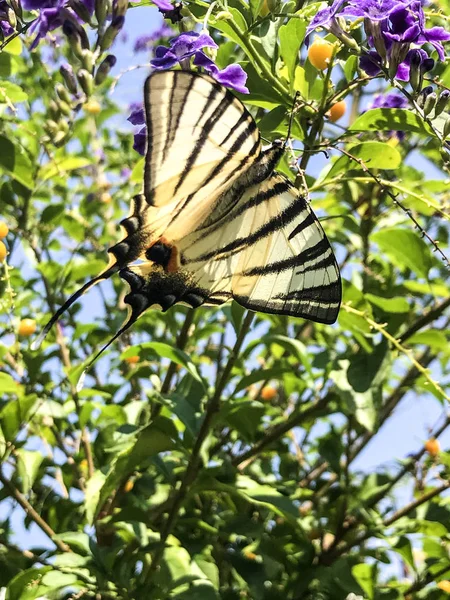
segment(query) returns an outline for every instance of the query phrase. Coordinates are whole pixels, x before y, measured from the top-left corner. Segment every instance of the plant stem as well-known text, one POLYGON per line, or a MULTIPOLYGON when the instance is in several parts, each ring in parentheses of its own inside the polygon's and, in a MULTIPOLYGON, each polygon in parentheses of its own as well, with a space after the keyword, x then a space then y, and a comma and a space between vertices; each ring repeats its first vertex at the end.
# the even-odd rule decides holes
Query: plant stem
POLYGON ((193 448, 192 453, 179 489, 174 494, 165 524, 161 533, 161 539, 153 556, 151 564, 145 576, 144 588, 151 584, 151 580, 163 556, 165 544, 175 525, 182 505, 189 491, 190 486, 196 478, 201 463, 200 458, 204 443, 212 427, 215 415, 219 411, 221 398, 242 346, 245 337, 249 329, 255 313, 248 311, 242 323, 240 331, 234 346, 212 397, 208 400, 205 411, 205 415, 193 448))
POLYGON ((63 542, 55 538, 56 534, 53 530, 36 511, 21 492, 17 489, 11 481, 5 477, 0 466, 0 481, 26 513, 52 541, 61 552, 71 552, 71 549, 63 542))

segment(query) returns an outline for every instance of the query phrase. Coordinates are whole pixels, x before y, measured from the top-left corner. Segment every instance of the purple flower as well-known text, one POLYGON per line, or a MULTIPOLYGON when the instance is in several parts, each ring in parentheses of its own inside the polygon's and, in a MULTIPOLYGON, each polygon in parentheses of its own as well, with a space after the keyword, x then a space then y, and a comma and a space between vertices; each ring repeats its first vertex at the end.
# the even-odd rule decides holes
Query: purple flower
POLYGON ((129 108, 131 112, 127 120, 134 125, 143 125, 145 122, 145 116, 143 106, 141 103, 136 102, 131 104, 129 108))
POLYGON ((330 7, 320 10, 315 16, 309 25, 306 30, 306 38, 316 29, 320 27, 324 28, 331 31, 331 28, 337 24, 335 17, 340 10, 342 6, 346 0, 334 0, 332 5, 330 7))
POLYGON ((171 11, 175 8, 169 0, 153 0, 153 3, 157 6, 161 13, 162 12, 167 12, 171 11))
POLYGON ((147 130, 145 126, 139 130, 140 131, 135 134, 134 135, 134 140, 133 149, 143 156, 145 155, 146 146, 147 130))
POLYGON ((168 69, 182 62, 188 61, 194 56, 194 64, 202 67, 213 77, 222 84, 239 92, 244 93, 248 93, 245 83, 247 76, 240 65, 229 65, 224 70, 219 70, 212 60, 204 54, 203 49, 207 47, 217 49, 217 45, 211 37, 207 33, 186 32, 170 40, 170 47, 158 46, 155 51, 155 57, 150 63, 155 69, 162 70, 168 69))
POLYGON ((151 34, 141 36, 136 39, 134 46, 134 52, 141 52, 150 50, 155 42, 173 35, 174 33, 173 29, 164 23, 160 27, 151 34))
POLYGON ((349 0, 348 5, 341 13, 342 16, 363 17, 373 21, 381 21, 386 19, 392 13, 398 9, 403 8, 410 3, 410 0, 349 0))
POLYGON ((56 0, 52 1, 48 0, 39 3, 37 0, 27 0, 23 3, 25 8, 29 5, 33 6, 33 10, 37 4, 53 5, 41 8, 38 18, 33 22, 30 28, 30 33, 38 33, 30 46, 30 50, 33 50, 38 44, 40 40, 46 36, 49 31, 52 31, 62 25, 67 16, 68 11, 64 7, 65 0, 56 0))
POLYGON ((0 29, 5 37, 11 35, 14 31, 13 27, 10 24, 8 20, 1 18, 7 16, 7 12, 10 8, 6 2, 6 0, 0 0, 0 29))
POLYGON ((377 94, 369 105, 367 110, 378 108, 405 108, 408 103, 407 99, 402 95, 394 93, 390 93, 386 94, 377 94))

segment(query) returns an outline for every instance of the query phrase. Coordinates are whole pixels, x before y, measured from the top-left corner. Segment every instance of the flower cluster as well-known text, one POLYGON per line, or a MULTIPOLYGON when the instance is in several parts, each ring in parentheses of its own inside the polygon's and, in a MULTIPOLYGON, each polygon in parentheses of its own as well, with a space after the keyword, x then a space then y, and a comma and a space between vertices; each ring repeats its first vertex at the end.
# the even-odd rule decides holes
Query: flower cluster
MULTIPOLYGON (((224 86, 231 88, 241 93, 249 93, 245 84, 247 75, 240 65, 236 64, 229 65, 221 70, 215 64, 204 52, 205 48, 217 49, 217 44, 206 32, 198 33, 192 31, 181 34, 169 41, 169 47, 159 45, 155 50, 155 56, 151 62, 152 67, 157 70, 166 70, 180 64, 184 67, 188 67, 192 58, 194 65, 202 68, 224 86)), ((141 154, 145 154, 146 132, 144 113, 141 105, 132 105, 129 120, 133 125, 144 126, 134 135, 134 149, 141 154)))
POLYGON ((14 30, 9 21, 8 17, 8 13, 10 8, 6 2, 6 0, 0 0, 0 35, 2 32, 3 36, 1 37, 6 37, 12 34, 14 30))
MULTIPOLYGON (((39 10, 39 15, 32 24, 30 28, 30 33, 37 33, 29 49, 33 49, 38 45, 39 41, 45 37, 47 33, 61 27, 65 21, 73 21, 81 14, 79 10, 76 15, 71 9, 66 6, 67 4, 66 0, 22 0, 22 5, 25 10, 39 10)), ((77 0, 87 17, 92 16, 94 9, 94 0, 77 0)))
POLYGON ((325 28, 344 41, 348 40, 348 36, 341 26, 340 18, 363 18, 370 52, 361 58, 360 65, 363 70, 370 75, 377 75, 382 67, 388 67, 391 76, 405 81, 409 79, 411 64, 419 66, 424 72, 433 68, 434 63, 422 46, 429 44, 436 50, 439 60, 444 61, 445 54, 442 42, 450 41, 450 34, 441 27, 426 28, 425 17, 421 0, 334 0, 331 6, 318 12, 307 29, 307 35, 319 27, 325 28))

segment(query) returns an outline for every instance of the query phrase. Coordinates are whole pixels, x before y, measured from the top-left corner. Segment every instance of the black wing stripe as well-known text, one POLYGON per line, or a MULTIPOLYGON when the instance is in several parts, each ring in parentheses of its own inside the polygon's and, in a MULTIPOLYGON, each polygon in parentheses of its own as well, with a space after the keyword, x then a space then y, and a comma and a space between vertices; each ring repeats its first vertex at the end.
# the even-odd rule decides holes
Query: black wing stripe
MULTIPOLYGON (((213 114, 206 121, 201 133, 196 142, 193 150, 189 156, 180 177, 174 190, 174 194, 176 194, 188 175, 205 144, 210 133, 219 119, 220 119, 226 110, 231 105, 232 100, 227 94, 220 102, 213 114)), ((215 86, 212 87, 202 113, 204 114, 217 96, 219 92, 215 86)))
POLYGON ((304 210, 304 206, 300 203, 294 202, 283 211, 268 221, 261 227, 250 235, 245 237, 237 238, 223 247, 203 254, 194 259, 189 260, 184 263, 207 261, 220 255, 224 255, 228 256, 232 253, 239 251, 254 244, 258 241, 268 236, 288 224, 304 210))
MULTIPOLYGON (((239 275, 244 276, 260 276, 292 269, 296 267, 305 265, 305 260, 302 252, 296 256, 294 256, 262 266, 258 266, 243 272, 239 275)), ((297 274, 300 273, 304 274, 308 272, 326 268, 334 264, 334 259, 331 251, 319 262, 315 262, 302 268, 297 274)))
POLYGON ((336 285, 336 281, 329 283, 301 290, 293 290, 284 294, 280 294, 274 297, 275 299, 286 300, 291 300, 305 303, 311 301, 336 303, 340 301, 339 287, 336 285))
MULTIPOLYGON (((289 234, 288 239, 290 241, 297 235, 302 232, 310 226, 316 222, 316 216, 311 211, 306 218, 295 227, 293 231, 289 234)), ((306 208, 306 203, 303 198, 304 197, 299 196, 298 202, 301 198, 305 203, 306 208)))

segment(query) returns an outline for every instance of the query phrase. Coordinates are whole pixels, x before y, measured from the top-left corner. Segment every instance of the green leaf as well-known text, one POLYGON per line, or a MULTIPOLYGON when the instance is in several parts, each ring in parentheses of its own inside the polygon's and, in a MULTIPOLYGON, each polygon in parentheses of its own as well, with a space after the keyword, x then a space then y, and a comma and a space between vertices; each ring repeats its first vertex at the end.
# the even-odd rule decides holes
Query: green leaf
POLYGON ((386 228, 381 231, 375 232, 372 236, 372 240, 379 246, 380 250, 384 253, 401 269, 407 268, 422 277, 426 279, 429 271, 434 261, 430 251, 426 243, 414 231, 400 228, 386 228))
POLYGON ((375 579, 377 567, 376 565, 362 564, 357 564, 352 567, 352 574, 369 600, 372 600, 375 596, 375 579))
POLYGON ((43 182, 58 176, 64 176, 65 173, 78 169, 86 167, 92 164, 92 159, 80 157, 72 156, 59 159, 61 160, 56 159, 43 166, 39 172, 39 176, 42 181, 43 182))
POLYGON ((27 155, 21 147, 15 144, 9 139, 2 135, 0 135, 0 168, 6 171, 13 178, 24 186, 29 189, 33 189, 33 167, 31 162, 27 155))
POLYGON ((279 380, 285 373, 292 373, 292 367, 274 367, 270 369, 264 369, 252 371, 249 375, 244 376, 239 382, 234 390, 234 394, 236 394, 253 384, 262 381, 267 381, 273 379, 279 380))
POLYGON ((63 573, 57 570, 53 570, 46 573, 40 582, 45 585, 51 589, 59 589, 76 583, 78 579, 76 575, 71 573, 63 573))
POLYGON ((293 18, 286 25, 282 25, 279 29, 280 52, 288 71, 288 77, 292 88, 295 78, 295 71, 299 56, 299 50, 304 38, 306 30, 306 21, 304 20, 293 18))
POLYGON ((21 87, 16 84, 6 81, 0 81, 0 104, 3 103, 9 104, 8 105, 26 101, 28 98, 28 96, 21 87))
POLYGON ((102 507, 107 498, 142 462, 161 452, 166 452, 175 448, 178 433, 172 421, 164 417, 160 417, 138 432, 136 436, 130 434, 131 442, 129 447, 118 455, 106 478, 102 480, 98 478, 100 485, 95 487, 93 496, 97 497, 97 503, 93 498, 90 504, 89 522, 92 523, 95 516, 102 507))
POLYGON ((139 184, 143 181, 144 175, 144 158, 140 158, 136 163, 132 171, 129 179, 131 183, 139 183, 139 184))
POLYGON ((392 298, 380 297, 366 292, 365 297, 372 304, 380 308, 385 312, 390 313, 404 313, 409 312, 410 308, 409 304, 406 298, 400 297, 396 297, 392 298))
POLYGON ((28 569, 19 573, 8 582, 7 593, 7 600, 29 600, 38 596, 38 585, 42 577, 48 572, 55 571, 50 565, 46 567, 28 569), (32 593, 36 590, 36 594, 32 593))
POLYGON ((432 131, 422 118, 412 111, 408 109, 392 108, 375 108, 367 111, 358 117, 348 129, 352 131, 408 131, 425 135, 431 135, 432 131))
POLYGON ((187 354, 183 351, 161 342, 147 342, 136 346, 132 346, 120 355, 121 360, 122 360, 130 356, 134 356, 140 353, 141 350, 150 349, 156 353, 160 357, 169 359, 173 362, 182 366, 187 370, 194 379, 203 384, 203 381, 195 365, 187 354))
POLYGON ((0 372, 0 388, 3 393, 11 393, 15 394, 22 393, 23 387, 16 381, 9 374, 0 372))
POLYGON ((21 480, 22 493, 26 494, 29 492, 33 485, 39 472, 39 469, 44 457, 40 452, 26 450, 20 447, 16 452, 17 460, 17 472, 21 480))
MULTIPOLYGON (((401 164, 402 160, 400 152, 395 148, 384 143, 380 142, 365 142, 348 147, 348 152, 357 159, 361 159, 369 169, 397 169, 401 164)), ((339 173, 344 173, 349 170, 360 169, 364 168, 356 161, 344 155, 338 158, 326 175, 325 180, 333 179, 339 173)))
POLYGON ((246 20, 238 9, 229 6, 228 10, 231 14, 233 18, 229 20, 234 24, 232 26, 227 19, 215 19, 211 15, 211 24, 220 31, 227 37, 234 42, 246 52, 246 48, 242 44, 242 40, 240 34, 236 32, 236 30, 240 31, 244 36, 248 28, 246 20))
POLYGON ((37 400, 36 395, 31 394, 6 403, 0 413, 0 423, 6 440, 12 442, 14 441, 21 426, 27 419, 37 400))

